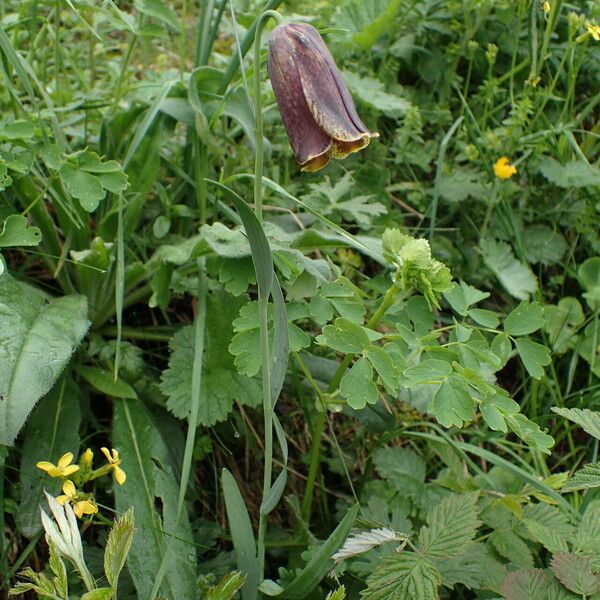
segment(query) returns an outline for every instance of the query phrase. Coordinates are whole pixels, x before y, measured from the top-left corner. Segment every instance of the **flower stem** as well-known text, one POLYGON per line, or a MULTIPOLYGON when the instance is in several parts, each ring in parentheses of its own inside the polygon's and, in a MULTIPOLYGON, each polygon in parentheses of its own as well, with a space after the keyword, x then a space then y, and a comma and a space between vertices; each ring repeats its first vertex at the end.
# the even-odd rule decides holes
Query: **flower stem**
POLYGON ((256 215, 259 221, 262 222, 262 187, 263 165, 263 125, 261 95, 261 39, 263 30, 269 18, 274 18, 279 24, 282 20, 281 15, 275 11, 271 10, 267 10, 261 14, 258 20, 254 42, 254 86, 255 140, 256 149, 255 160, 254 197, 256 215))
MULTIPOLYGON (((271 490, 272 478, 273 446, 273 403, 271 397, 270 370, 271 366, 268 333, 268 303, 270 290, 263 290, 259 289, 259 296, 258 301, 261 359, 262 383, 262 396, 264 423, 264 464, 263 487, 263 501, 271 490)), ((261 39, 263 30, 269 18, 273 18, 279 23, 282 19, 278 13, 270 9, 261 14, 257 21, 257 25, 254 43, 254 91, 255 135, 256 154, 255 159, 254 196, 255 213, 258 221, 262 223, 262 201, 263 151, 263 129, 260 70, 261 64, 261 39)), ((264 577, 265 555, 265 542, 267 526, 267 514, 261 510, 259 516, 259 523, 257 539, 257 558, 258 580, 262 581, 264 577)))
MULTIPOLYGON (((322 410, 318 413, 311 437, 311 450, 308 475, 302 504, 301 513, 304 520, 308 523, 310 515, 316 478, 320 462, 321 439, 324 432, 326 421, 326 407, 323 405, 322 410)), ((400 285, 396 282, 388 289, 379 306, 367 323, 368 329, 374 329, 394 302, 400 290, 400 285)), ((356 354, 347 354, 338 367, 329 385, 328 391, 329 395, 338 389, 341 379, 354 358, 356 354)))

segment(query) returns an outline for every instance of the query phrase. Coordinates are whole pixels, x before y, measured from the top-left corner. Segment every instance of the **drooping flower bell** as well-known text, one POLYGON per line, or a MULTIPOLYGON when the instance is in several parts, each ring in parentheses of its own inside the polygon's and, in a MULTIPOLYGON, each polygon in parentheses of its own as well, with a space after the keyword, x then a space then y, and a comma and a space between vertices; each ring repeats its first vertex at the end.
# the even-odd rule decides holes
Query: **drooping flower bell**
POLYGON ((317 30, 307 23, 281 24, 272 31, 269 41, 267 67, 281 116, 294 154, 303 171, 314 172, 324 167, 331 158, 342 158, 367 146, 373 137, 378 137, 377 133, 370 132, 358 116, 353 100, 329 51, 317 30))

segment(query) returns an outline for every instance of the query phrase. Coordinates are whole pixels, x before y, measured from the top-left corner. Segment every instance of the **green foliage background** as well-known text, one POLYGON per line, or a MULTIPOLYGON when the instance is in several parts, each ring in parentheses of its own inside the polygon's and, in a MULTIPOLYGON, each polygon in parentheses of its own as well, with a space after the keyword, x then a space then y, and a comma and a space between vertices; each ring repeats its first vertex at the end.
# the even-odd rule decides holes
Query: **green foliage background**
MULTIPOLYGON (((260 597, 379 600, 600 598, 600 462, 600 1, 524 0, 335 0, 70 1, 8 0, 0 4, 0 548, 1 594, 20 581, 19 592, 35 597, 45 585, 53 597, 251 600, 260 597), (314 174, 301 174, 294 161, 266 74, 259 89, 264 123, 264 220, 253 216, 257 107, 251 81, 264 55, 253 56, 253 23, 264 9, 279 9, 285 20, 309 22, 321 31, 369 128, 381 134, 367 149, 314 174), (60 484, 34 467, 38 460, 57 461, 62 453, 118 448, 128 478, 123 488, 103 477, 88 484, 101 511, 81 528, 85 558, 98 587, 91 592, 62 566, 59 549, 45 545, 39 513, 45 493, 60 494, 60 484), (121 529, 131 544, 124 570, 113 547, 121 529), (494 164, 506 156, 518 171, 507 180, 495 176, 494 164), (273 482, 261 489, 261 476, 274 440, 273 482), (119 566, 103 567, 104 550, 119 566), (260 550, 266 548, 264 581, 260 550)), ((269 22, 260 47, 266 52, 269 22)))

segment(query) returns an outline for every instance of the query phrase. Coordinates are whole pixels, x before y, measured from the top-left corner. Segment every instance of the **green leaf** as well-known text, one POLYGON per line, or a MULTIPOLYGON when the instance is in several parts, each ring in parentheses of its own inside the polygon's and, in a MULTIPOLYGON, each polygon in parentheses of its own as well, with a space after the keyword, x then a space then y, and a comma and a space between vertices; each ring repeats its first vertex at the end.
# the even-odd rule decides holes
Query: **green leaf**
POLYGON ((41 230, 37 227, 29 226, 27 218, 20 215, 14 214, 9 216, 5 219, 0 236, 0 247, 21 246, 38 246, 42 239, 41 230))
POLYGON ((516 259, 510 246, 505 242, 488 239, 481 240, 481 248, 484 261, 489 269, 494 273, 506 291, 514 297, 520 300, 526 299, 537 290, 537 279, 529 267, 525 265, 516 259))
POLYGON ((523 238, 527 258, 530 263, 537 264, 539 263, 548 266, 558 263, 568 250, 568 246, 563 234, 544 225, 534 225, 526 229, 523 238))
POLYGON ((380 36, 393 26, 395 17, 401 5, 401 0, 373 0, 366 2, 359 0, 352 0, 343 4, 338 11, 336 17, 339 22, 339 26, 346 28, 353 32, 352 38, 362 49, 367 50, 373 46, 380 36))
POLYGON ((257 598, 258 572, 258 562, 253 531, 248 512, 246 506, 235 479, 227 469, 223 469, 221 476, 226 509, 237 561, 237 567, 246 578, 242 591, 242 600, 253 600, 257 598))
POLYGON ((541 431, 539 427, 522 414, 509 415, 506 416, 506 422, 511 430, 524 441, 533 448, 537 449, 546 454, 550 454, 549 450, 554 444, 553 438, 541 431))
POLYGON ((575 533, 575 536, 572 541, 574 550, 587 554, 591 554, 596 555, 600 554, 600 503, 596 500, 588 504, 575 533))
POLYGON ((44 489, 56 497, 60 492, 60 481, 49 477, 35 466, 39 460, 48 460, 55 463, 59 457, 68 452, 77 455, 79 447, 79 427, 81 419, 81 413, 79 401, 80 391, 73 381, 67 377, 63 377, 39 403, 33 412, 24 429, 21 456, 20 474, 21 500, 16 514, 19 531, 29 539, 41 530, 39 506, 45 504, 44 489))
POLYGON ((443 585, 451 589, 457 584, 461 584, 472 590, 483 589, 498 589, 506 576, 507 571, 505 565, 498 560, 492 548, 488 545, 481 543, 470 543, 465 552, 455 557, 436 560, 435 565, 441 573, 443 585))
POLYGON ((370 344, 368 336, 362 327, 345 318, 337 318, 333 325, 326 325, 323 329, 322 334, 316 337, 317 342, 327 346, 339 352, 353 354, 360 353, 368 348, 370 344))
POLYGON ((471 197, 478 199, 485 199, 487 193, 489 193, 485 186, 481 182, 481 176, 479 172, 470 172, 460 169, 458 169, 449 174, 442 174, 439 180, 438 185, 439 194, 450 203, 459 203, 464 201, 471 197))
POLYGON ((97 391, 108 396, 113 398, 132 399, 137 399, 137 394, 133 387, 126 382, 120 379, 114 380, 114 374, 110 371, 96 367, 78 365, 74 368, 78 374, 97 391))
POLYGON ((367 350, 365 356, 374 368, 381 379, 387 391, 393 395, 397 395, 399 390, 399 371, 389 354, 382 348, 378 346, 371 345, 367 350))
POLYGON ((392 448, 383 448, 377 451, 373 458, 374 463, 377 473, 395 489, 402 494, 412 498, 419 499, 424 494, 425 488, 424 482, 426 469, 425 464, 422 458, 412 450, 405 448, 396 447, 392 448))
POLYGON ((544 373, 543 367, 549 365, 551 361, 551 355, 549 349, 545 346, 533 341, 528 338, 516 338, 515 343, 516 349, 527 372, 535 379, 541 379, 544 373))
POLYGON ((559 187, 567 189, 588 187, 600 185, 600 170, 581 160, 572 160, 563 165, 554 159, 548 156, 543 158, 539 165, 539 169, 543 176, 549 181, 559 187))
POLYGON ((463 316, 467 316, 469 307, 489 297, 489 293, 481 291, 467 284, 461 280, 460 283, 454 283, 450 291, 444 293, 443 295, 453 309, 459 314, 463 316))
POLYGON ((451 374, 441 385, 435 394, 427 410, 435 416, 439 423, 447 427, 454 425, 458 427, 463 427, 463 423, 471 421, 474 417, 475 413, 475 403, 471 396, 468 384, 464 377, 458 374, 451 374))
POLYGON ((67 296, 60 298, 51 298, 31 287, 13 279, 5 272, 0 278, 0 348, 4 349, 0 375, 0 443, 7 445, 11 444, 39 399, 51 389, 89 327, 86 298, 82 296, 67 296))
POLYGON ((510 528, 501 528, 493 531, 490 535, 490 542, 494 548, 500 555, 508 560, 518 567, 527 569, 532 568, 534 563, 531 551, 527 544, 510 528))
POLYGON ((553 572, 562 584, 568 589, 577 594, 588 596, 595 594, 600 593, 600 577, 593 571, 593 558, 589 556, 585 556, 567 552, 559 552, 554 555, 550 565, 553 572))
POLYGON ((117 519, 114 522, 109 534, 104 554, 104 571, 108 582, 112 588, 116 589, 119 575, 125 564, 132 542, 134 531, 134 511, 133 506, 117 519))
POLYGON ((543 327, 544 323, 544 311, 541 305, 537 302, 530 303, 525 301, 519 304, 506 318, 503 326, 506 333, 513 336, 520 336, 529 334, 543 327))
POLYGON ((138 11, 144 14, 154 18, 162 22, 177 32, 181 30, 181 25, 175 13, 161 0, 135 0, 135 6, 138 11))
POLYGON ((389 116, 397 116, 405 114, 411 106, 410 102, 402 98, 397 94, 391 94, 385 91, 385 86, 380 80, 370 77, 361 77, 355 73, 348 71, 342 71, 343 78, 348 87, 356 98, 361 102, 366 105, 389 116))
POLYGON ((474 308, 468 310, 468 315, 478 324, 484 327, 492 329, 496 329, 498 326, 500 321, 496 313, 490 310, 474 308))
MULTIPOLYGON (((235 367, 233 357, 228 350, 233 334, 232 323, 245 302, 243 298, 235 298, 224 292, 209 295, 207 302, 206 334, 205 350, 203 356, 202 382, 198 417, 199 423, 209 427, 227 418, 236 400, 248 406, 257 406, 261 400, 260 384, 257 380, 238 373, 235 367)), ((170 355, 168 368, 164 370, 161 376, 160 390, 167 396, 167 407, 178 419, 187 419, 191 404, 194 346, 194 326, 186 326, 173 335, 169 343, 170 355)))
MULTIPOLYGON (((128 477, 124 486, 114 485, 117 514, 123 514, 133 506, 135 513, 135 531, 127 561, 128 569, 136 586, 138 598, 149 598, 163 556, 170 542, 171 550, 168 556, 168 564, 160 592, 165 598, 194 598, 196 589, 196 552, 188 516, 185 504, 176 529, 178 485, 177 471, 172 463, 172 455, 177 453, 172 438, 167 445, 151 416, 140 402, 119 399, 113 401, 114 407, 112 444, 119 452, 128 477)), ((168 414, 163 412, 159 417, 163 423, 169 419, 168 414)))
POLYGON ((410 367, 403 372, 403 376, 405 379, 404 384, 407 388, 419 384, 430 383, 440 383, 445 380, 448 375, 452 372, 452 365, 448 362, 436 359, 426 359, 421 361, 417 366, 410 367))
POLYGON ((577 471, 566 483, 562 488, 562 492, 569 492, 577 490, 600 487, 600 463, 596 462, 597 463, 589 463, 577 471))
POLYGON ((541 569, 532 569, 528 570, 514 571, 508 574, 501 588, 505 600, 549 600, 549 595, 551 580, 545 572, 541 569))
POLYGON ((479 524, 477 507, 478 493, 470 492, 462 494, 451 494, 439 503, 427 516, 428 526, 421 529, 418 539, 418 549, 431 558, 448 558, 459 555, 464 552, 474 537, 479 524))
POLYGON ((366 359, 361 357, 355 363, 349 371, 345 374, 340 383, 340 395, 345 398, 349 406, 357 410, 363 409, 367 404, 375 404, 378 399, 378 393, 377 388, 373 381, 373 369, 370 363, 366 359))
POLYGON ((59 170, 60 177, 67 190, 74 198, 78 199, 82 207, 90 213, 95 211, 101 200, 105 198, 106 192, 97 177, 87 172, 81 170, 69 163, 64 163, 59 170))
POLYGON ((575 408, 571 409, 560 407, 552 407, 552 411, 582 427, 587 433, 600 440, 600 412, 587 409, 579 409, 575 408))
POLYGON ((442 582, 441 574, 435 566, 423 555, 407 552, 401 552, 395 556, 384 560, 383 564, 377 567, 373 573, 367 578, 367 589, 361 592, 361 600, 435 600, 439 598, 438 589, 442 582))
POLYGON ((107 587, 101 587, 103 588, 98 588, 85 593, 81 596, 81 600, 111 600, 114 596, 114 589, 107 587))
POLYGON ((596 257, 587 258, 580 266, 578 270, 578 274, 582 287, 587 291, 583 295, 586 299, 588 304, 592 310, 596 311, 600 310, 600 257, 596 257))
POLYGON ((215 585, 208 589, 205 593, 205 600, 232 600, 236 594, 243 586, 246 580, 245 576, 238 572, 234 572, 224 575, 223 578, 215 585))
POLYGON ((553 350, 558 353, 563 353, 573 347, 577 339, 576 333, 579 327, 584 323, 585 319, 581 305, 577 299, 573 297, 565 297, 559 300, 558 305, 546 305, 544 309, 545 319, 545 329, 549 336, 549 340, 553 350))
POLYGON ((279 590, 269 585, 271 580, 265 580, 259 589, 268 595, 280 597, 284 600, 299 600, 308 598, 320 582, 332 568, 334 563, 331 558, 338 548, 343 544, 353 525, 359 510, 359 505, 357 504, 351 508, 326 541, 321 545, 301 572, 283 589, 278 585, 279 590), (276 593, 268 593, 268 587, 276 593))
POLYGON ((524 519, 523 522, 531 538, 536 542, 540 543, 548 550, 553 553, 558 552, 564 552, 568 551, 568 547, 567 538, 560 533, 560 532, 534 520, 530 519, 524 519))

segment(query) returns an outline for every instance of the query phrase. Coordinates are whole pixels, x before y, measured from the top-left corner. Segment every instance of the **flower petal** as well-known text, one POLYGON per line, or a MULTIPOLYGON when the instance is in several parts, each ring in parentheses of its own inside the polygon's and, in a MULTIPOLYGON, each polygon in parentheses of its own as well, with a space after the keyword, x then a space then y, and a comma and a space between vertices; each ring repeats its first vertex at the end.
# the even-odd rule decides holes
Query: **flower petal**
POLYGON ((62 475, 63 477, 67 477, 72 474, 78 471, 80 467, 77 465, 70 465, 68 466, 63 468, 62 471, 62 475))
POLYGON ((125 483, 126 479, 126 474, 122 468, 116 465, 114 467, 114 477, 116 481, 119 485, 123 485, 125 483))
POLYGON ((72 463, 73 459, 73 453, 69 452, 67 452, 59 458, 57 465, 60 469, 64 468, 72 463))
POLYGON ((103 447, 102 446, 101 451, 104 455, 108 461, 108 462, 112 462, 112 457, 108 449, 109 448, 103 447))
MULTIPOLYGON (((294 46, 290 40, 286 26, 281 26, 274 29, 270 36, 267 68, 278 106, 293 152, 300 165, 305 165, 318 158, 316 162, 322 168, 328 161, 328 152, 331 146, 330 136, 326 134, 316 122, 310 110, 305 98, 295 57, 294 46)), ((317 170, 317 168, 308 168, 305 170, 317 170)))
POLYGON ((64 493, 65 494, 69 497, 71 497, 75 496, 77 492, 76 488, 74 484, 71 480, 66 480, 63 484, 62 489, 64 493))
POLYGON ((46 461, 40 461, 36 463, 36 467, 44 471, 49 472, 53 469, 56 469, 56 467, 53 463, 46 461))
POLYGON ((56 501, 61 505, 63 505, 69 500, 69 496, 65 495, 60 495, 56 497, 56 501))

